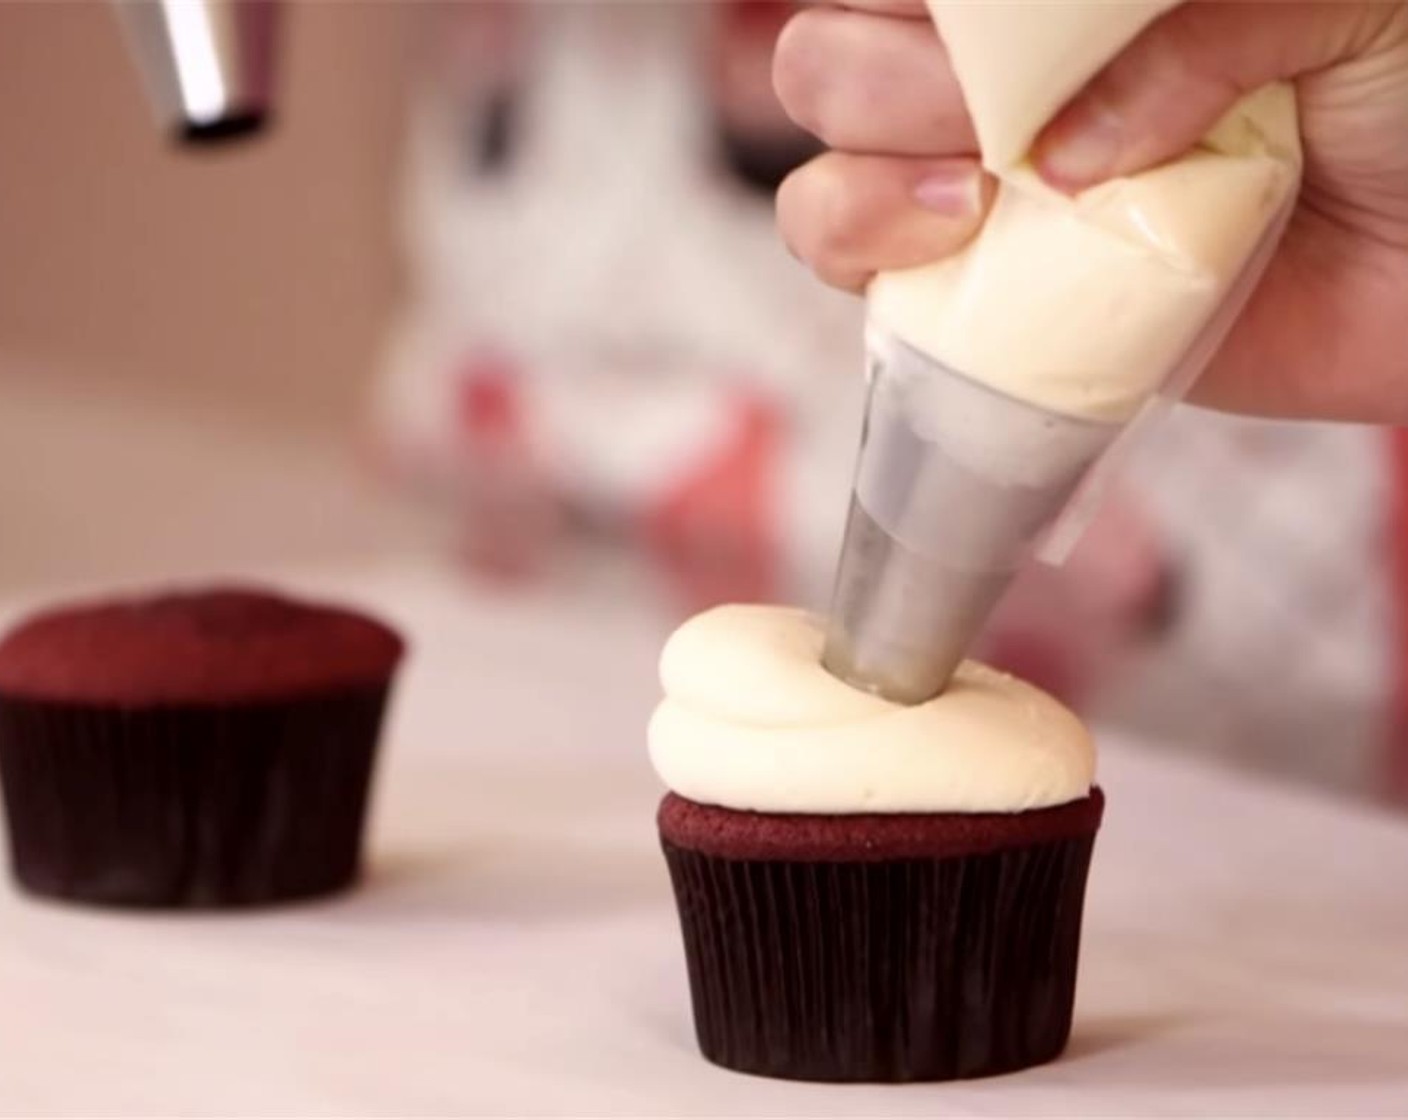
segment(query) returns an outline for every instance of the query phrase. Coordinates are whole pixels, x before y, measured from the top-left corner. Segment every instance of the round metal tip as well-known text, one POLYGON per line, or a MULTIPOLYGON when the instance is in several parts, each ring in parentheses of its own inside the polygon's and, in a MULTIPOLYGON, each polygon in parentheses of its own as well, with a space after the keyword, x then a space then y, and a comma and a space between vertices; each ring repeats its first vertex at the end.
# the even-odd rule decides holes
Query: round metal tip
POLYGON ((271 0, 118 0, 114 7, 127 34, 129 45, 159 116, 180 142, 196 145, 248 137, 261 131, 272 99, 279 6, 271 0))
POLYGON ((941 692, 1046 526, 1059 513, 1085 473, 1119 428, 1056 415, 992 390, 897 340, 874 330, 868 340, 871 383, 849 519, 842 548, 823 665, 845 682, 903 704, 921 703, 941 692))
POLYGON ((176 139, 183 145, 195 147, 219 146, 230 142, 254 139, 268 133, 269 115, 261 111, 244 113, 237 113, 212 121, 183 123, 176 131, 176 139))

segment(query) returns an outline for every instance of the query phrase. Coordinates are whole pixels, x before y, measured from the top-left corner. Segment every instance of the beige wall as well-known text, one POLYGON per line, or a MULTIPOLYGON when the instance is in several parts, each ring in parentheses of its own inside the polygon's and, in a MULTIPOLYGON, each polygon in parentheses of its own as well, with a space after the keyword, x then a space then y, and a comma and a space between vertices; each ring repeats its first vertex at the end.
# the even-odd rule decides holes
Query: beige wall
POLYGON ((291 4, 284 26, 282 112, 274 135, 251 146, 187 155, 156 134, 113 16, 104 3, 0 3, 0 353, 105 378, 121 378, 176 399, 189 395, 294 421, 347 422, 374 363, 394 285, 391 207, 412 5, 348 2, 291 4))

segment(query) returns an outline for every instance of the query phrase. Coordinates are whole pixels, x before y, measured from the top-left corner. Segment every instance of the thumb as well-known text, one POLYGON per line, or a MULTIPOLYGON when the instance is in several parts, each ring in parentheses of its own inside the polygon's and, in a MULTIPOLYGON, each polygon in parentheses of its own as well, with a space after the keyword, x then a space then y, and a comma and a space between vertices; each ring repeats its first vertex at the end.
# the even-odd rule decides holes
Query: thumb
POLYGON ((1327 2, 1259 3, 1185 3, 1163 15, 1146 29, 1057 114, 1036 141, 1032 157, 1043 178, 1060 189, 1072 192, 1116 176, 1133 173, 1174 157, 1192 147, 1239 98, 1269 82, 1324 68, 1366 50, 1394 15, 1398 3, 1327 2))

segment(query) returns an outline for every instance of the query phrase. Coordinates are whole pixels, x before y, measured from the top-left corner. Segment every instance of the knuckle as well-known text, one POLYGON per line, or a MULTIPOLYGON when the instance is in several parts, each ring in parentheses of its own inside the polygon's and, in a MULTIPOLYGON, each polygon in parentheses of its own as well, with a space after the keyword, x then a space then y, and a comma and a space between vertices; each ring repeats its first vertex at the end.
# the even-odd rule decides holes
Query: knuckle
POLYGON ((1223 47, 1226 32, 1217 9, 1194 5, 1186 9, 1175 9, 1151 27, 1137 42, 1138 50, 1128 52, 1116 62, 1126 61, 1120 72, 1126 86, 1155 85, 1172 90, 1194 92, 1215 92, 1228 100, 1248 91, 1235 69, 1225 66, 1227 54, 1223 47))
POLYGON ((786 113, 798 125, 809 132, 818 133, 822 123, 820 117, 824 68, 818 55, 824 50, 825 37, 821 26, 826 13, 819 10, 806 10, 793 15, 779 35, 774 48, 772 71, 773 88, 786 113))
POLYGON ((823 156, 794 171, 779 188, 777 205, 779 230, 790 251, 830 282, 837 273, 854 273, 858 247, 862 242, 869 222, 857 191, 834 159, 823 156))
POLYGON ((817 231, 823 253, 833 259, 853 259, 862 246, 872 222, 863 191, 858 190, 853 178, 835 167, 824 167, 815 184, 815 207, 817 231))
POLYGON ((793 256, 812 267, 819 254, 819 241, 817 237, 814 210, 810 200, 812 195, 811 182, 813 167, 809 163, 791 172, 779 186, 776 198, 776 222, 779 233, 786 247, 793 256))
POLYGON ((838 163, 838 159, 823 157, 798 171, 791 194, 794 223, 794 244, 809 263, 828 268, 849 268, 859 246, 865 238, 866 212, 852 179, 838 163))
POLYGON ((820 156, 787 176, 777 191, 777 225, 788 250, 827 285, 851 292, 862 290, 870 276, 863 260, 863 232, 869 223, 850 180, 832 158, 820 156))

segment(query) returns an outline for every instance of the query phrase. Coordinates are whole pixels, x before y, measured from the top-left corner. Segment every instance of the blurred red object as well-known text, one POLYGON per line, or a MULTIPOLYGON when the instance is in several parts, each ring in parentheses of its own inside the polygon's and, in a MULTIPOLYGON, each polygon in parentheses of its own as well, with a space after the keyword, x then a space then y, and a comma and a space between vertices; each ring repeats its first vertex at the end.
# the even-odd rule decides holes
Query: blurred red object
POLYGON ((457 376, 456 416, 457 444, 465 469, 455 474, 464 559, 476 573, 503 578, 521 578, 533 575, 542 567, 553 541, 556 518, 550 480, 540 462, 530 435, 521 372, 515 363, 497 354, 481 354, 467 360, 457 376))
POLYGON ((685 608, 692 611, 727 601, 766 601, 779 596, 781 540, 776 492, 783 451, 783 422, 777 409, 760 398, 740 394, 733 415, 734 422, 727 436, 689 469, 642 515, 641 530, 648 548, 670 578, 685 608))

